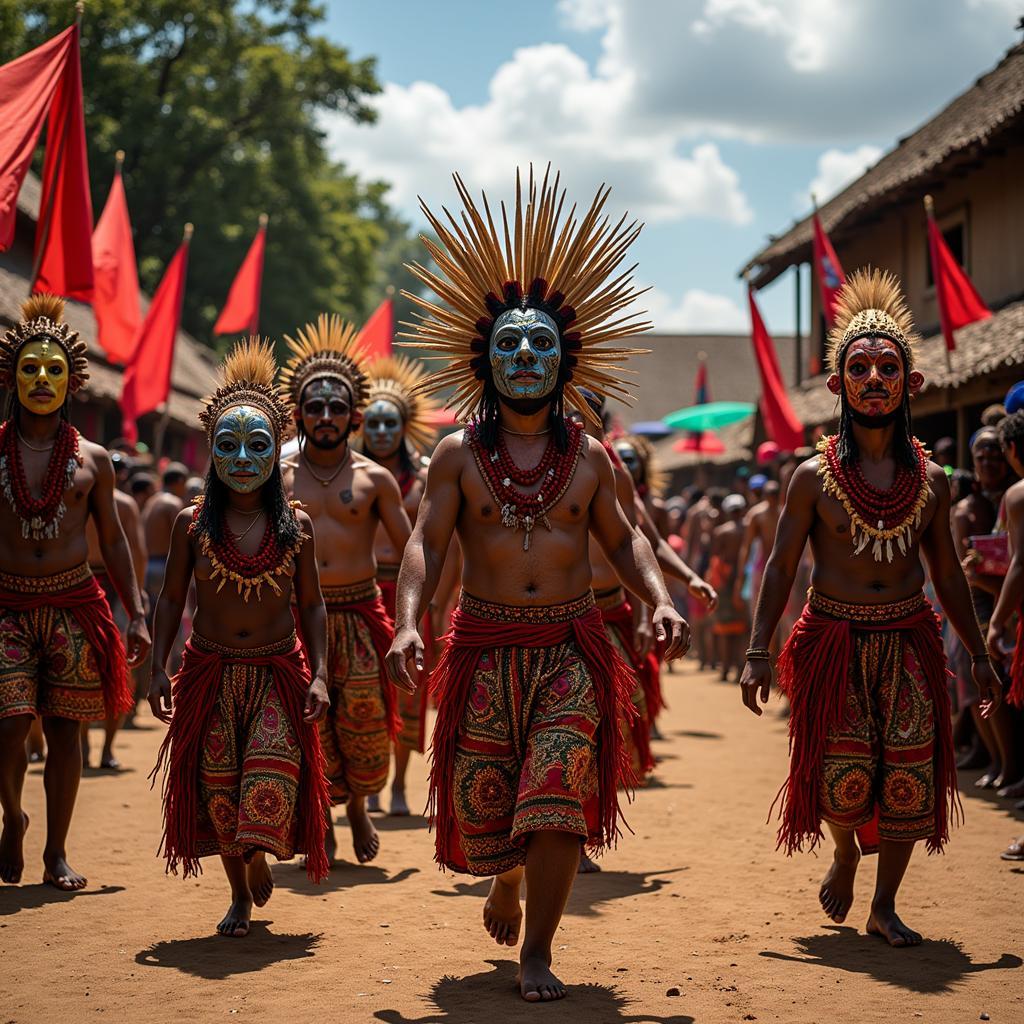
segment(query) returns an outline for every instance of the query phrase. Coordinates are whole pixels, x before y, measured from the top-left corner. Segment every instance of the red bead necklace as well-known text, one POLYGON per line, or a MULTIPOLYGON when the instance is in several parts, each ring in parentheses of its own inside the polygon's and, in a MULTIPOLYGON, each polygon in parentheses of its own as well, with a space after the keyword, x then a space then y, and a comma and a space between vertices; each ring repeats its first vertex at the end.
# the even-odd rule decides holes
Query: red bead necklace
POLYGON ((552 527, 547 515, 564 495, 574 475, 585 438, 582 426, 566 420, 569 441, 566 452, 560 452, 551 437, 539 464, 526 470, 515 464, 501 439, 494 451, 488 451, 480 440, 478 423, 470 424, 466 431, 466 438, 477 465, 494 500, 500 506, 502 525, 511 529, 524 531, 523 551, 529 551, 532 532, 538 522, 550 531, 552 527), (529 486, 539 483, 540 487, 535 494, 525 494, 514 485, 529 486))
POLYGON ((55 538, 59 532, 60 523, 66 511, 64 495, 73 482, 76 470, 82 464, 78 432, 66 421, 61 420, 51 451, 39 498, 33 497, 27 481, 14 422, 9 420, 0 425, 0 489, 22 522, 22 537, 38 540, 55 538))

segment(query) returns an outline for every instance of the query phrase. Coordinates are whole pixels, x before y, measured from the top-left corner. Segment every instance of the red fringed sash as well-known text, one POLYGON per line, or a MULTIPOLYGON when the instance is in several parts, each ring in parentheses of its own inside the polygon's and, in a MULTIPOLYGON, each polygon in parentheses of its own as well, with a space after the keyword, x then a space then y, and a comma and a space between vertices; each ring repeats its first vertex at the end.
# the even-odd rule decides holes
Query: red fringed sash
POLYGON ((598 771, 599 837, 590 844, 598 849, 614 843, 620 833, 617 787, 620 781, 631 788, 636 782, 617 724, 621 714, 631 721, 636 715, 629 698, 634 684, 631 672, 608 638, 600 611, 593 606, 582 615, 568 621, 539 624, 535 622, 504 622, 471 614, 461 607, 454 611, 451 631, 444 637, 445 647, 427 684, 437 703, 438 713, 433 736, 428 812, 436 832, 436 860, 441 866, 452 862, 452 842, 458 842, 452 788, 457 738, 476 665, 485 650, 504 647, 543 648, 574 640, 592 678, 602 726, 598 731, 598 771))
POLYGON ((385 660, 394 636, 394 624, 386 609, 379 591, 374 597, 358 601, 335 605, 327 604, 327 610, 329 614, 334 610, 359 615, 365 623, 370 633, 373 646, 378 660, 381 688, 387 717, 388 733, 392 742, 396 741, 401 731, 402 725, 394 684, 388 675, 385 660))
POLYGON ((1008 696, 1009 703, 1018 708, 1024 707, 1024 608, 1018 615, 1018 626, 1014 653, 1011 670, 1011 686, 1008 696))
MULTIPOLYGON (((624 600, 613 608, 601 609, 602 618, 607 627, 615 630, 627 654, 632 667, 647 700, 649 680, 645 680, 646 669, 651 655, 641 658, 634 643, 634 625, 632 608, 628 600, 624 600)), ((645 775, 654 769, 656 763, 650 744, 650 722, 653 721, 654 713, 650 704, 647 704, 647 720, 636 716, 631 724, 631 735, 638 754, 641 770, 645 775)), ((655 658, 654 665, 657 673, 657 662, 655 658)), ((657 695, 655 686, 655 699, 657 695)))
POLYGON ((819 808, 819 794, 825 747, 830 731, 841 723, 845 711, 848 680, 854 651, 853 632, 904 632, 914 649, 933 702, 935 730, 935 830, 927 842, 928 852, 940 852, 949 837, 949 820, 962 821, 962 809, 958 794, 949 700, 946 688, 947 671, 938 617, 929 605, 901 619, 874 623, 833 618, 817 611, 807 604, 781 654, 778 663, 779 689, 790 699, 790 772, 773 805, 781 803, 777 848, 784 847, 788 855, 802 848, 807 840, 812 851, 823 838, 819 808))
MULTIPOLYGON (((428 610, 421 626, 421 637, 424 647, 424 668, 423 675, 424 681, 433 667, 435 645, 432 632, 431 616, 428 610)), ((393 623, 397 610, 397 578, 378 578, 377 582, 387 614, 393 623)), ((419 714, 419 727, 418 752, 423 753, 425 745, 425 732, 428 697, 427 685, 419 686, 414 697, 418 700, 419 714)))
POLYGON ((287 653, 229 657, 195 647, 191 639, 186 643, 181 669, 173 681, 173 716, 150 779, 164 771, 162 794, 165 822, 161 848, 167 862, 167 870, 176 874, 180 862, 185 878, 200 874, 200 862, 196 852, 197 803, 200 757, 226 662, 270 668, 281 703, 298 737, 303 757, 298 792, 298 840, 306 859, 307 876, 315 882, 327 876, 329 868, 323 841, 330 804, 317 726, 303 721, 305 698, 311 680, 303 646, 297 638, 294 647, 287 653))
POLYGON ((83 581, 65 590, 50 592, 28 593, 0 588, 0 606, 18 611, 25 611, 48 607, 71 611, 91 648, 101 679, 105 712, 110 717, 131 711, 135 705, 134 692, 128 681, 127 655, 123 639, 113 617, 106 596, 94 576, 90 575, 83 581))

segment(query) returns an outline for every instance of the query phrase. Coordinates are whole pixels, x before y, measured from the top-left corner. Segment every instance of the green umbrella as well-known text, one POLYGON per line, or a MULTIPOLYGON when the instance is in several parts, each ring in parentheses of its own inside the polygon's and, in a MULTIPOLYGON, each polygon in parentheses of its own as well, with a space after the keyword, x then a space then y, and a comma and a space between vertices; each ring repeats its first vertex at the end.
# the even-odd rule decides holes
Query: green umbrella
POLYGON ((719 429, 741 420, 754 413, 756 407, 750 403, 720 401, 698 405, 675 411, 663 417, 663 423, 677 430, 700 431, 719 429))

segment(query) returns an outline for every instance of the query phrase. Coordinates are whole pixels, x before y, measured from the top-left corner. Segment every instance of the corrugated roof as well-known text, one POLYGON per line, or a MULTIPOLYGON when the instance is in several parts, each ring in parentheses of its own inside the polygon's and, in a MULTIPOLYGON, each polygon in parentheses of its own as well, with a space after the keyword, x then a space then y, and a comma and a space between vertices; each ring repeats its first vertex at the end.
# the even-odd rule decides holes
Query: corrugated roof
MULTIPOLYGON (((913 190, 923 194, 939 175, 943 175, 959 160, 972 159, 991 146, 1003 141, 1013 132, 1019 132, 1024 111, 1024 43, 1011 48, 996 67, 984 75, 934 117, 904 139, 859 178, 818 210, 826 232, 840 236, 879 208, 896 201, 902 192, 913 190)), ((754 286, 762 288, 793 263, 811 259, 812 219, 809 215, 751 259, 741 274, 751 270, 754 286)))

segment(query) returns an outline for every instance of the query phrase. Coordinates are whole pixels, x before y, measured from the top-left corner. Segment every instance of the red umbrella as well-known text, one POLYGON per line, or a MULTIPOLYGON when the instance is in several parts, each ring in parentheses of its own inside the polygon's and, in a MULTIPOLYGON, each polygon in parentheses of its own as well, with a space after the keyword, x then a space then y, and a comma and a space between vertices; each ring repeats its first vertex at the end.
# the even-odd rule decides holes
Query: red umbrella
POLYGON ((720 438, 708 432, 692 434, 675 442, 672 447, 673 451, 682 453, 691 452, 707 455, 720 454, 725 451, 725 447, 720 438))

